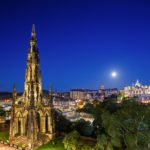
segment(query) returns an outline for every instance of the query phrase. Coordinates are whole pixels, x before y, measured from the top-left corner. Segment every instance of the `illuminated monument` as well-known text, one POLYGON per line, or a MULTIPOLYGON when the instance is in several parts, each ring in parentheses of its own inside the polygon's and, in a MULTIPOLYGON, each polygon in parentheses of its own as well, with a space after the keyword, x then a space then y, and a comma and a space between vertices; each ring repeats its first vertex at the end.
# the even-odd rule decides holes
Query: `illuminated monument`
POLYGON ((49 97, 44 97, 42 94, 41 72, 39 68, 40 66, 39 52, 36 46, 37 40, 36 41, 35 30, 34 25, 33 25, 31 37, 30 42, 31 47, 28 50, 27 64, 27 68, 25 71, 25 77, 24 92, 22 96, 21 97, 17 97, 15 84, 13 90, 13 100, 11 112, 10 131, 10 135, 9 139, 10 143, 15 144, 26 146, 30 149, 36 149, 34 148, 40 145, 43 144, 43 140, 46 142, 54 138, 55 134, 55 127, 53 115, 52 94, 52 87, 50 87, 50 90, 49 97))

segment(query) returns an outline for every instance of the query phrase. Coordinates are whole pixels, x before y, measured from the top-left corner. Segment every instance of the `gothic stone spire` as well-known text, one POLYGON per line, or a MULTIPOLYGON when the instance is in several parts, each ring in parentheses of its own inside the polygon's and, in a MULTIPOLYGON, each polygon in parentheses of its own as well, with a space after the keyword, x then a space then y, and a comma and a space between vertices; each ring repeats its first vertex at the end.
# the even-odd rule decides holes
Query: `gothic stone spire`
POLYGON ((38 104, 36 103, 40 103, 40 99, 42 92, 41 74, 40 70, 40 66, 39 51, 37 47, 36 46, 36 42, 37 42, 35 34, 35 28, 34 24, 33 24, 31 36, 30 43, 31 46, 28 50, 27 64, 27 68, 25 74, 25 90, 24 92, 27 97, 28 104, 33 107, 34 106, 38 104))
POLYGON ((15 101, 16 97, 16 88, 15 83, 14 81, 13 92, 13 101, 15 101))
POLYGON ((32 47, 35 47, 37 42, 36 37, 35 31, 35 27, 34 24, 33 24, 31 36, 30 42, 31 48, 31 52, 33 49, 32 47))

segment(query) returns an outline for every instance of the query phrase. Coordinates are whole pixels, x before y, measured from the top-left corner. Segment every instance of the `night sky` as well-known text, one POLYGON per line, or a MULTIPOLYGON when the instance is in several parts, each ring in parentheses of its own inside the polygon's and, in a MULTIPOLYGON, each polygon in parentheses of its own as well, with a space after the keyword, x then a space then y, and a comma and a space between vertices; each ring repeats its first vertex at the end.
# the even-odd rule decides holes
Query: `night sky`
POLYGON ((96 0, 43 0, 39 1, 29 0, 1 0, 0 3, 0 91, 12 91, 13 84, 14 80, 16 83, 17 91, 23 91, 24 87, 25 70, 26 66, 27 50, 30 45, 29 42, 32 28, 32 24, 35 24, 35 28, 41 63, 43 89, 49 89, 50 82, 58 91, 66 91, 72 88, 81 88, 98 89, 102 83, 107 88, 111 88, 116 87, 120 89, 127 85, 131 85, 136 82, 137 78, 143 84, 150 84, 150 0, 117 0, 96 0), (115 78, 111 78, 110 73, 115 70, 119 75, 115 78))

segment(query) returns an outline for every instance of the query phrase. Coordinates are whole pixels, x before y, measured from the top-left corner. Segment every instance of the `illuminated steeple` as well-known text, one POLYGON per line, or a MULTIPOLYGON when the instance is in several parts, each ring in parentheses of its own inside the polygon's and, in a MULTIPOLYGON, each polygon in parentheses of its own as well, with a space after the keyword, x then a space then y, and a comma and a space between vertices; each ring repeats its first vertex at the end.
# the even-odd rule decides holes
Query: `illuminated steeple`
POLYGON ((15 81, 13 87, 13 92, 17 92, 16 91, 15 81))
POLYGON ((15 101, 16 97, 16 88, 15 83, 14 81, 13 92, 13 101, 15 101))
POLYGON ((33 50, 32 47, 35 47, 37 42, 36 37, 35 31, 35 27, 33 23, 33 25, 31 35, 30 43, 31 47, 31 52, 33 50))
POLYGON ((35 39, 35 25, 33 23, 32 31, 31 35, 32 39, 35 39))
POLYGON ((37 41, 36 39, 35 32, 35 28, 34 24, 33 24, 31 36, 30 43, 31 47, 29 48, 28 49, 27 66, 27 68, 25 72, 25 90, 24 92, 27 97, 29 97, 27 104, 31 106, 32 104, 32 107, 37 105, 41 100, 42 89, 41 76, 40 66, 39 51, 37 47, 36 46, 37 41))
POLYGON ((28 150, 35 150, 39 145, 43 144, 39 138, 37 137, 40 135, 45 135, 42 137, 44 141, 48 141, 54 138, 55 136, 55 124, 53 115, 52 98, 52 86, 50 86, 50 91, 49 96, 43 96, 42 92, 42 88, 41 75, 40 66, 39 51, 36 45, 37 42, 36 37, 34 24, 33 24, 30 41, 30 47, 28 48, 27 65, 25 72, 25 76, 24 91, 23 96, 18 96, 17 98, 15 82, 13 88, 13 99, 11 111, 10 129, 9 142, 12 144, 17 144, 15 143, 17 140, 18 145, 22 146, 26 145, 28 150), (23 141, 22 143, 22 138, 19 137, 23 135, 23 141))
POLYGON ((33 33, 35 33, 35 25, 33 23, 32 32, 33 33))

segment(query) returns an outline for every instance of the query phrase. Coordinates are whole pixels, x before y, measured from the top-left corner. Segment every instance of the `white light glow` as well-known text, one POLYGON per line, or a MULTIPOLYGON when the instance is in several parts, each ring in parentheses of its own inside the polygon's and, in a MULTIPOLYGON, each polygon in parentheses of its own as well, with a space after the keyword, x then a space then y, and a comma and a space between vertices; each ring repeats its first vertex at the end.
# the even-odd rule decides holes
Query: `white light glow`
POLYGON ((115 71, 111 73, 112 78, 113 77, 116 77, 117 75, 117 73, 115 71))

